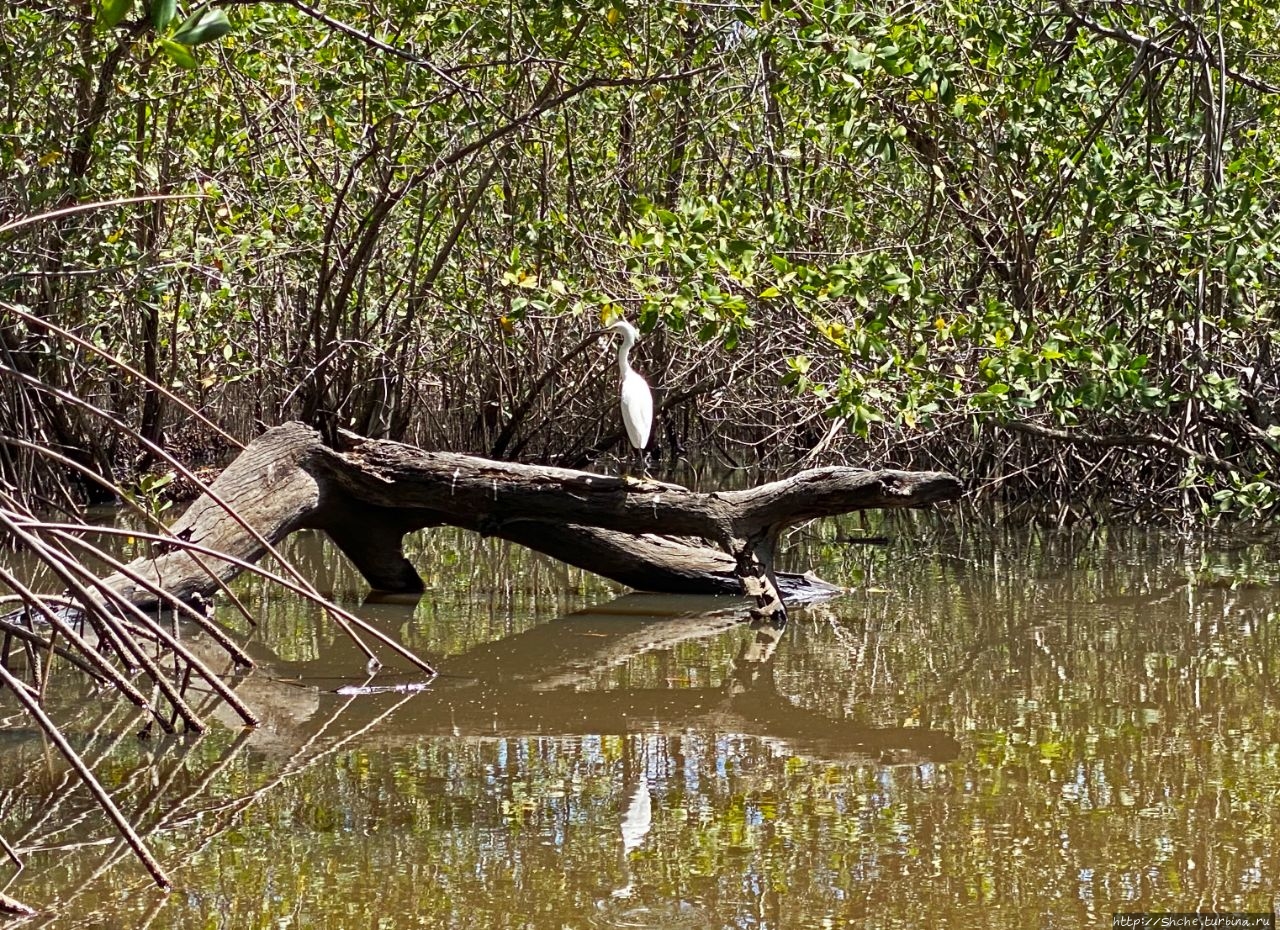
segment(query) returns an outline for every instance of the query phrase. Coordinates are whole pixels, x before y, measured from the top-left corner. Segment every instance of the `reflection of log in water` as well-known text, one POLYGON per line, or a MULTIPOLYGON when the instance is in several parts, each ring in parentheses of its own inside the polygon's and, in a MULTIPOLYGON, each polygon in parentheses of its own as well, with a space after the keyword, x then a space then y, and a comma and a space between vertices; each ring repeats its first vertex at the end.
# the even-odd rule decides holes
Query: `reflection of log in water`
MULTIPOLYGON (((376 739, 395 742, 427 736, 523 737, 629 733, 645 730, 677 731, 705 728, 757 737, 798 755, 830 760, 945 761, 957 756, 959 743, 948 734, 921 728, 881 728, 852 723, 795 706, 776 692, 770 668, 781 633, 767 624, 753 629, 747 626, 748 605, 740 599, 631 594, 602 606, 541 625, 523 633, 492 642, 440 663, 441 678, 377 730, 376 739), (744 636, 728 681, 722 686, 685 688, 655 687, 592 688, 596 676, 645 654, 670 649, 681 643, 725 635, 744 636)), ((384 701, 372 695, 349 708, 346 722, 351 726, 384 709, 384 701)), ((285 686, 279 697, 293 704, 302 698, 296 686, 285 686)), ((261 708, 265 716, 286 722, 299 716, 261 708)), ((272 742, 288 743, 289 733, 277 728, 272 742)), ((394 681, 382 675, 370 683, 376 686, 394 681)))
POLYGON ((596 676, 642 655, 675 648, 678 644, 719 636, 743 625, 748 603, 739 597, 631 593, 600 605, 477 647, 447 662, 447 678, 478 678, 527 686, 539 690, 587 686, 596 676))
MULTIPOLYGON (((721 592, 735 586, 753 600, 749 610, 760 632, 738 664, 749 667, 766 664, 786 619, 785 592, 801 599, 829 597, 835 588, 809 576, 777 576, 773 563, 780 535, 789 526, 814 518, 870 508, 917 507, 958 496, 961 483, 944 473, 836 468, 814 469, 748 490, 702 493, 652 481, 633 481, 564 469, 495 462, 345 435, 336 449, 300 423, 271 430, 252 444, 182 516, 166 538, 141 534, 161 546, 126 565, 79 538, 84 526, 45 523, 29 515, 0 515, 7 533, 37 552, 75 598, 38 596, 0 566, 0 580, 22 600, 25 612, 5 617, 4 650, 18 636, 28 654, 29 687, 0 661, 0 684, 13 693, 64 756, 161 887, 169 883, 127 819, 41 707, 45 684, 35 649, 76 648, 66 658, 148 710, 161 731, 173 733, 179 720, 193 733, 205 728, 188 703, 188 687, 211 689, 250 726, 259 721, 224 679, 150 614, 154 607, 176 607, 237 663, 247 657, 196 608, 290 533, 303 528, 323 528, 376 590, 421 593, 425 585, 402 550, 405 533, 446 523, 509 539, 633 586, 680 592, 721 592), (105 652, 84 639, 61 609, 79 610, 108 648, 105 652), (127 677, 141 668, 173 712, 145 696, 127 677), (142 634, 182 661, 172 673, 139 642, 142 634), (84 560, 84 552, 116 570, 106 579, 95 578, 84 560), (37 614, 52 627, 47 639, 28 628, 37 614)), ((459 688, 441 685, 438 702, 462 701, 446 708, 456 722, 480 696, 495 716, 510 708, 512 726, 534 732, 587 732, 567 728, 555 701, 577 681, 629 657, 696 634, 664 631, 558 669, 555 675, 525 675, 514 688, 496 688, 482 680, 459 688)), ((658 723, 683 726, 713 700, 694 691, 679 693, 678 708, 668 707, 667 692, 613 691, 592 717, 594 732, 626 730, 610 716, 626 705, 658 723)), ((373 669, 381 663, 354 630, 374 638, 431 676, 435 671, 397 641, 330 603, 325 609, 362 650, 373 669)), ((756 689, 758 676, 748 673, 719 698, 730 708, 756 689)), ((304 595, 315 593, 287 563, 293 580, 271 576, 274 583, 304 595)), ((133 531, 99 526, 105 535, 133 531)), ((587 700, 577 697, 571 705, 581 711, 587 700)))
POLYGON ((603 691, 540 691, 529 687, 478 683, 456 687, 446 684, 401 713, 381 735, 385 738, 395 734, 503 737, 617 734, 655 729, 673 731, 703 727, 752 736, 786 747, 792 754, 830 760, 870 759, 889 762, 947 761, 958 755, 958 742, 948 734, 917 728, 875 728, 835 719, 785 703, 776 693, 752 691, 731 695, 722 688, 660 689, 618 689, 603 691))

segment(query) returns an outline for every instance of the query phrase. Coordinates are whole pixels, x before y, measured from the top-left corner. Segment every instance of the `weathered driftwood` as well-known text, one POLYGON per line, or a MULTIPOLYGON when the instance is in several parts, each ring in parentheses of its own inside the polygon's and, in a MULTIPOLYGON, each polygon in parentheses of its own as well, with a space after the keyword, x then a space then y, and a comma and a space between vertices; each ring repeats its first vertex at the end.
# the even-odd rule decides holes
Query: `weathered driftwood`
MULTIPOLYGON (((639 589, 678 593, 744 593, 755 599, 759 617, 780 625, 785 619, 781 596, 804 599, 834 588, 809 575, 774 576, 771 559, 780 530, 803 520, 869 508, 922 506, 958 495, 958 480, 943 473, 822 468, 743 491, 700 493, 673 486, 566 469, 499 462, 457 454, 426 451, 399 443, 345 436, 341 448, 327 447, 315 431, 297 422, 266 431, 241 454, 172 528, 180 540, 173 551, 133 562, 131 570, 185 599, 212 594, 217 584, 184 546, 223 552, 244 561, 254 561, 288 534, 302 528, 324 529, 377 591, 422 592, 423 582, 403 552, 403 535, 425 527, 452 525, 507 539, 639 589)), ((153 603, 154 595, 130 579, 116 575, 110 583, 136 603, 153 603)), ((236 563, 200 558, 225 581, 239 571, 236 563)))

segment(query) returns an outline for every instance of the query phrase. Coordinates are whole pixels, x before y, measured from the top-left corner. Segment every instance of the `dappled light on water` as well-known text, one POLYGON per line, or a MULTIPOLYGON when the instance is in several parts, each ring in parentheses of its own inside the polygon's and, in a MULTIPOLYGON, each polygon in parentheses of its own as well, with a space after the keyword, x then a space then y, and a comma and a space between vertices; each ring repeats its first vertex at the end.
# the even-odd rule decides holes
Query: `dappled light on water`
POLYGON ((51 709, 148 840, 178 886, 168 897, 156 891, 32 731, 1 731, 0 784, 6 831, 27 865, 5 891, 46 909, 35 925, 54 927, 561 927, 1100 926, 1117 910, 1272 910, 1278 870, 1280 720, 1274 687, 1280 661, 1273 586, 1280 570, 1264 546, 1197 544, 1147 531, 1053 533, 959 528, 945 517, 901 515, 883 523, 868 518, 812 525, 791 539, 791 565, 855 587, 847 597, 798 611, 772 657, 749 661, 754 640, 738 600, 625 595, 613 585, 507 546, 448 533, 422 534, 412 555, 431 588, 420 603, 368 602, 358 577, 316 536, 296 538, 292 552, 318 586, 436 662, 442 676, 426 685, 406 667, 365 680, 361 656, 307 607, 243 581, 238 591, 263 619, 256 631, 226 612, 262 665, 236 689, 265 719, 255 732, 219 727, 200 738, 139 740, 133 711, 70 693, 51 694, 51 709), (887 534, 888 545, 864 546, 838 540, 887 534))

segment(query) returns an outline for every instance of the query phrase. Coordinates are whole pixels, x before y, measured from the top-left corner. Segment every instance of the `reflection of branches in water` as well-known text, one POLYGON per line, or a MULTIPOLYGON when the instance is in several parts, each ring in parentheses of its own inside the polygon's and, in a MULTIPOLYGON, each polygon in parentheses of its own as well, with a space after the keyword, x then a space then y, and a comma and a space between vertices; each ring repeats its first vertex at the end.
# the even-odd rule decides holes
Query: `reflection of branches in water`
MULTIPOLYGON (((95 768, 114 755, 124 741, 135 732, 144 712, 137 709, 120 720, 121 706, 117 704, 104 708, 93 702, 78 702, 77 711, 61 723, 63 731, 75 725, 79 718, 97 711, 97 720, 80 730, 86 734, 85 748, 80 754, 88 766, 95 768), (104 738, 103 733, 109 726, 112 734, 104 738)), ((48 850, 53 839, 83 823, 90 811, 85 810, 61 821, 58 827, 42 833, 40 828, 63 809, 67 801, 74 796, 74 773, 66 770, 56 784, 46 794, 48 801, 39 806, 36 814, 16 831, 17 839, 22 853, 48 850)), ((30 788, 37 769, 33 766, 25 768, 18 783, 5 790, 0 801, 0 819, 7 819, 7 814, 18 797, 36 795, 30 788)), ((117 794, 127 794, 131 783, 144 781, 154 773, 150 765, 141 765, 127 776, 123 784, 115 789, 117 794)), ((202 716, 211 712, 219 703, 219 696, 211 693, 196 710, 202 716)), ((181 769, 183 764, 180 758, 171 765, 169 776, 163 780, 157 791, 157 796, 181 769)), ((133 815, 136 824, 148 805, 144 802, 133 815)), ((60 849, 75 848, 86 844, 79 843, 56 847, 60 849)))
MULTIPOLYGON (((920 526, 924 557, 905 557, 901 549, 847 551, 830 546, 862 585, 818 631, 833 647, 788 657, 778 671, 812 692, 815 673, 848 690, 848 715, 915 720, 925 725, 964 716, 967 727, 1001 731, 1019 713, 1052 728, 1041 712, 991 702, 992 689, 1031 696, 1044 708, 1087 692, 1120 707, 1156 703, 1165 714, 1185 711, 1193 720, 1207 689, 1245 688, 1265 705, 1274 696, 1280 628, 1274 621, 1274 590, 1252 587, 1260 572, 1274 571, 1274 553, 1258 541, 1236 547, 1217 540, 1113 527, 1066 530, 935 522, 920 526), (1225 577, 1235 585, 1227 590, 1207 590, 1203 579, 1225 577), (1220 666, 1223 654, 1240 658, 1225 674, 1220 666), (885 667, 894 673, 893 687, 885 688, 885 667)), ((813 537, 829 540, 829 528, 818 526, 813 537)))
MULTIPOLYGON (((66 908, 75 901, 107 872, 129 853, 121 842, 112 843, 109 839, 98 842, 112 845, 92 872, 81 881, 78 889, 66 898, 50 904, 47 910, 50 916, 66 908)), ((154 806, 177 777, 186 770, 186 759, 174 757, 166 770, 159 773, 155 787, 135 807, 133 813, 134 823, 140 822, 149 809, 154 806)), ((173 808, 178 809, 190 800, 199 796, 217 774, 222 771, 248 740, 251 731, 243 730, 208 773, 176 800, 173 808)), ((126 786, 143 776, 156 774, 151 764, 145 762, 126 777, 126 786)), ((155 829, 140 831, 146 836, 154 835, 155 829)))
POLYGON ((289 757, 276 775, 259 788, 237 799, 201 809, 181 819, 168 822, 166 826, 177 827, 216 814, 226 814, 224 821, 187 854, 192 856, 230 826, 230 821, 279 784, 309 768, 322 759, 335 753, 357 738, 368 733, 386 720, 399 709, 422 692, 410 692, 391 706, 324 749, 309 757, 302 758, 304 752, 313 746, 360 696, 352 696, 342 702, 322 725, 289 757))
MULTIPOLYGON (((892 686, 894 677, 882 652, 882 642, 875 627, 871 624, 863 624, 861 640, 856 639, 852 631, 830 610, 812 612, 820 615, 837 643, 851 659, 851 679, 867 675, 866 690, 870 695, 876 693, 879 683, 876 676, 883 666, 886 686, 892 686)), ((858 693, 852 687, 848 693, 850 702, 858 697, 858 693)), ((850 710, 846 703, 846 711, 850 710)))
MULTIPOLYGON (((33 852, 41 847, 33 845, 37 836, 50 838, 77 826, 87 815, 87 811, 81 813, 75 818, 44 834, 39 834, 39 829, 60 811, 69 798, 74 797, 75 774, 71 771, 65 771, 57 784, 47 793, 48 801, 40 806, 33 818, 15 831, 16 840, 22 853, 33 852)), ((117 721, 113 736, 103 739, 102 732, 119 712, 119 707, 109 707, 101 715, 97 723, 90 728, 85 752, 80 753, 86 764, 96 767, 117 749, 122 741, 129 736, 141 717, 141 711, 136 711, 122 722, 117 721), (87 750, 100 743, 94 758, 89 758, 87 750)), ((31 775, 24 772, 24 783, 19 789, 25 787, 25 779, 31 775)), ((12 797, 17 791, 7 793, 12 797)))
MULTIPOLYGON (((65 595, 35 592, 13 571, 0 565, 0 583, 9 589, 19 608, 5 618, 7 628, 0 654, 0 684, 9 689, 47 739, 54 745, 158 885, 168 888, 168 879, 110 795, 42 706, 56 650, 70 651, 71 669, 96 682, 106 683, 143 710, 164 733, 173 733, 179 719, 189 731, 200 732, 205 726, 189 705, 185 694, 194 677, 216 691, 246 723, 256 722, 251 712, 236 698, 228 686, 169 632, 158 616, 144 612, 99 577, 96 566, 119 564, 110 553, 67 535, 59 525, 36 519, 22 502, 0 489, 0 538, 19 544, 56 581, 65 587, 65 595), (10 668, 10 647, 16 635, 26 654, 25 672, 30 684, 10 668), (133 681, 139 670, 154 690, 148 699, 133 681), (174 661, 173 676, 161 667, 161 655, 174 661), (47 634, 35 632, 38 620, 46 624, 47 634), (152 656, 147 640, 157 647, 152 656), (34 646, 44 649, 43 660, 34 646)), ((180 609, 192 615, 191 607, 184 605, 180 609)))
MULTIPOLYGON (((295 533, 281 547, 286 557, 315 575, 317 588, 353 599, 364 596, 360 614, 385 630, 396 630, 405 644, 421 653, 438 657, 452 655, 572 612, 618 593, 619 585, 509 542, 452 527, 439 527, 412 534, 405 539, 406 553, 431 589, 428 598, 366 595, 367 582, 322 533, 295 533)), ((274 599, 260 620, 258 639, 278 655, 306 661, 332 641, 316 623, 315 611, 303 604, 274 599), (308 636, 298 637, 297 629, 306 626, 308 636)), ((265 603, 270 593, 264 581, 242 577, 236 587, 253 607, 265 603)))
MULTIPOLYGON (((158 813, 148 828, 140 831, 144 837, 152 837, 178 812, 200 796, 226 768, 251 738, 251 730, 242 730, 205 774, 174 801, 166 811, 158 813)), ((65 909, 85 893, 126 855, 126 850, 117 842, 73 894, 50 907, 50 913, 65 909)), ((158 802, 166 790, 186 767, 185 759, 176 759, 157 781, 156 788, 138 804, 133 815, 138 823, 158 802)), ((168 899, 159 895, 148 911, 146 927, 168 899)), ((149 771, 149 767, 143 766, 137 771, 149 771)))
MULTIPOLYGON (((126 787, 118 792, 126 794, 131 783, 140 793, 154 776, 154 786, 135 802, 131 813, 142 837, 152 838, 165 831, 188 830, 187 841, 169 852, 170 868, 179 872, 213 841, 233 827, 246 810, 286 780, 300 774, 382 724, 416 694, 409 694, 320 750, 308 754, 343 717, 356 699, 342 701, 321 725, 295 751, 274 776, 260 786, 237 797, 209 804, 197 804, 215 781, 232 763, 252 740, 252 731, 242 730, 213 764, 163 808, 161 804, 176 781, 188 770, 191 753, 173 759, 157 774, 152 763, 145 761, 125 777, 126 787)), ((24 851, 78 848, 105 843, 112 844, 90 874, 78 883, 77 889, 49 904, 46 913, 50 916, 63 912, 91 891, 101 878, 130 853, 121 843, 106 839, 61 846, 48 845, 47 841, 67 830, 66 824, 34 840, 24 851)), ((65 780, 49 794, 44 806, 59 807, 72 786, 65 780)), ((168 899, 161 896, 150 906, 137 927, 151 926, 168 899)), ((141 884, 136 889, 140 894, 147 887, 141 884)))

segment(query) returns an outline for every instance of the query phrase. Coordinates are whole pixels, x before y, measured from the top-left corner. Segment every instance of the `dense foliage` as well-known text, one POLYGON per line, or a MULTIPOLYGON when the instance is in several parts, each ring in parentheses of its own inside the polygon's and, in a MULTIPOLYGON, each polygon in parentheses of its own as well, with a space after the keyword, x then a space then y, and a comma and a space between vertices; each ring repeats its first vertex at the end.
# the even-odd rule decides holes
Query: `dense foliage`
MULTIPOLYGON (((85 466, 120 470, 130 449, 101 413, 181 450, 214 437, 165 394, 170 391, 242 438, 286 418, 503 456, 579 463, 618 442, 611 371, 602 352, 569 353, 605 313, 626 312, 647 332, 640 361, 658 390, 663 448, 719 449, 733 461, 837 458, 947 467, 1014 497, 1093 495, 1205 513, 1258 513, 1276 502, 1280 428, 1273 342, 1280 269, 1276 240, 1280 37, 1273 12, 1258 0, 1040 5, 953 0, 943 3, 494 3, 225 2, 207 10, 164 0, 89 0, 75 5, 9 4, 0 15, 0 323, 5 349, 0 431, 54 443, 85 466), (48 215, 22 227, 3 219, 48 215), (110 207, 57 214, 94 201, 110 207)), ((10 481, 46 490, 34 452, 11 448, 2 462, 10 481)))

